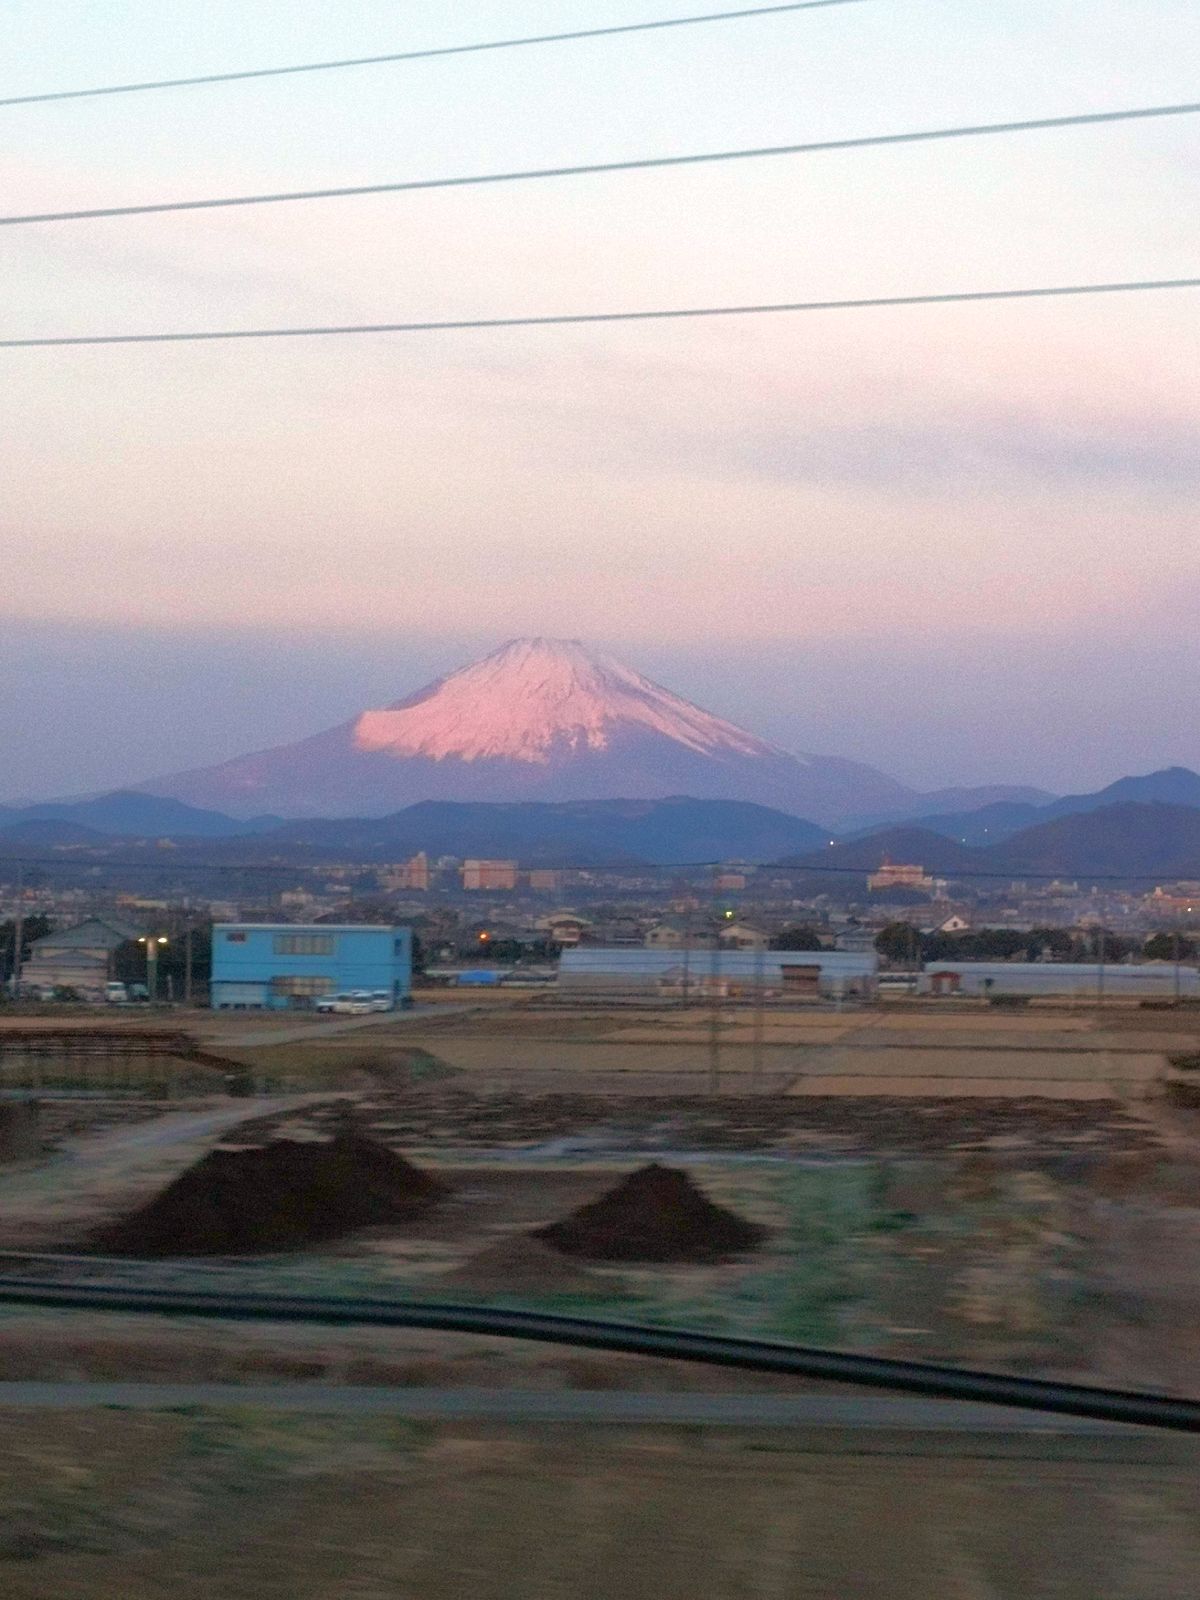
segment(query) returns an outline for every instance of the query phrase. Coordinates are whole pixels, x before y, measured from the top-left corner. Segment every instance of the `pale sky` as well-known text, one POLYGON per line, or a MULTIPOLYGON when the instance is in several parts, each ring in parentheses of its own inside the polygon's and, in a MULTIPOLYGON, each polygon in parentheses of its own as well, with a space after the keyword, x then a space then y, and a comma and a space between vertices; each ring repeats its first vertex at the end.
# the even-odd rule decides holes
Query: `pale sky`
MULTIPOLYGON (((0 352, 0 798, 108 786, 300 735, 391 698, 516 633, 578 635, 784 745, 863 758, 921 785, 1008 779, 1076 789, 1173 760, 1197 766, 1200 291, 1162 295, 695 323, 230 345, 0 352)), ((5 336, 523 314, 920 292, 1200 274, 1200 118, 670 171, 173 216, 0 230, 5 336)), ((1200 9, 1193 0, 870 0, 820 12, 345 72, 0 110, 0 211, 38 210, 596 161, 1195 100, 1200 86, 1200 9)), ((413 1, 7 0, 0 23, 0 95, 335 57, 718 9, 702 0, 413 1)))

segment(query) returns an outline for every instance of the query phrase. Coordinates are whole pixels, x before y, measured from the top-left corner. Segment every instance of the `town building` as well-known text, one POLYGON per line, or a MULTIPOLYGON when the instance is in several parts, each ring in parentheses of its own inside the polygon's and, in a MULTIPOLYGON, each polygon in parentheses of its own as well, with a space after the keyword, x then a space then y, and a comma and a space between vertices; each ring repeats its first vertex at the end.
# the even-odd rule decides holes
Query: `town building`
POLYGON ((1165 920, 1200 916, 1200 884, 1185 882, 1165 887, 1159 886, 1144 900, 1144 907, 1152 917, 1165 920))
POLYGON ((971 923, 960 914, 955 912, 950 914, 942 921, 926 931, 949 935, 956 935, 970 931, 971 923))
POLYGON ((628 949, 588 947, 563 951, 559 966, 558 988, 564 992, 637 998, 652 994, 684 1000, 713 994, 731 998, 803 999, 869 997, 877 990, 878 958, 874 952, 855 953, 824 950, 813 952, 701 950, 690 947, 628 949))
POLYGON ((668 949, 707 949, 715 947, 717 941, 715 931, 703 926, 692 928, 674 923, 663 922, 651 927, 644 936, 644 946, 649 949, 663 948, 668 949))
POLYGON ((868 890, 876 893, 894 889, 914 890, 931 894, 936 886, 934 878, 926 874, 922 865, 894 863, 885 857, 879 869, 867 877, 868 890))
POLYGON ((138 938, 138 929, 116 918, 96 916, 33 941, 21 974, 22 988, 47 991, 58 988, 68 988, 88 996, 101 996, 105 985, 113 976, 113 958, 119 946, 138 938))
POLYGON ((380 874, 381 886, 390 891, 427 892, 431 883, 431 867, 427 854, 422 850, 404 862, 389 867, 380 874))
POLYGON ((935 961, 927 963, 918 980, 918 993, 940 996, 965 995, 977 997, 1072 997, 1093 1001, 1120 996, 1169 998, 1200 995, 1200 972, 1189 966, 1176 967, 1173 963, 1107 964, 1092 963, 935 961))
POLYGON ((402 927, 361 924, 284 924, 240 922, 213 925, 211 1003, 214 1009, 305 1009, 323 995, 359 990, 385 995, 393 1005, 403 1002, 411 992, 411 930, 402 927))
POLYGON ((538 920, 534 926, 552 942, 564 947, 578 945, 592 927, 588 919, 572 912, 556 912, 538 920))
POLYGON ((489 890, 494 891, 514 891, 517 883, 518 863, 514 860, 500 860, 466 859, 462 866, 462 879, 463 889, 469 891, 489 890))
POLYGON ((563 881, 563 874, 560 869, 530 869, 528 876, 528 885, 531 892, 546 893, 558 893, 562 887, 563 881))
POLYGON ((731 922, 719 928, 718 941, 722 948, 740 950, 766 950, 770 945, 770 935, 761 929, 746 923, 731 922))

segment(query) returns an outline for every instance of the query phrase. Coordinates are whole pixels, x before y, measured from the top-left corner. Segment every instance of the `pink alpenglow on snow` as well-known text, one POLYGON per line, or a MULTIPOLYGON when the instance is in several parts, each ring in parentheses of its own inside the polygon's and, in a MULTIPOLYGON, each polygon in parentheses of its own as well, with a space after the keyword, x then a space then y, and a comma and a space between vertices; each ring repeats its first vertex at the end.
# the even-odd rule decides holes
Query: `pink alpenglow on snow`
POLYGON ((610 656, 590 652, 579 642, 536 638, 513 640, 483 659, 461 669, 395 707, 364 712, 355 725, 355 746, 361 750, 466 761, 497 759, 549 764, 556 749, 604 751, 622 729, 645 728, 699 754, 779 758, 787 753, 663 689, 610 656))
POLYGON ((429 800, 508 802, 662 798, 675 795, 756 802, 822 822, 904 807, 912 792, 870 766, 838 758, 793 755, 655 684, 624 664, 574 641, 534 638, 516 640, 386 708, 366 710, 349 722, 307 739, 141 785, 146 790, 243 817, 270 811, 292 817, 376 816, 429 800))

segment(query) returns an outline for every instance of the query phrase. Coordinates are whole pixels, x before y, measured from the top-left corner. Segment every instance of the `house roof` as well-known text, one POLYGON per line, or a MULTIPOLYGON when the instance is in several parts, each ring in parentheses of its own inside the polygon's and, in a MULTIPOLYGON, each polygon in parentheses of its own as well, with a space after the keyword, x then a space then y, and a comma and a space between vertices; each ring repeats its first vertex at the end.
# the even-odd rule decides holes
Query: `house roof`
POLYGON ((99 945, 111 948, 138 937, 138 929, 115 918, 101 917, 91 917, 65 929, 47 934, 32 942, 30 949, 49 949, 93 948, 99 945))

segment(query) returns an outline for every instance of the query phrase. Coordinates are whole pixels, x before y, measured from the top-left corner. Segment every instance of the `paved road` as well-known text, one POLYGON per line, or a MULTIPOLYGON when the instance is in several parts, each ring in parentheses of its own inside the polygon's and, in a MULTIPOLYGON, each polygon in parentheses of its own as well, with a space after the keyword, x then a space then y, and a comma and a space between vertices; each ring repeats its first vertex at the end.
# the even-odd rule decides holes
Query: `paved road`
POLYGON ((205 1033, 205 1040, 215 1051, 222 1047, 238 1049, 263 1047, 297 1043, 312 1039, 322 1040, 344 1034, 379 1027, 391 1027, 408 1022, 423 1023, 442 1017, 465 1014, 479 1009, 475 1004, 456 1005, 417 1005, 404 1010, 345 1017, 332 1016, 316 1018, 310 1013, 297 1013, 292 1022, 270 1030, 252 1029, 243 1034, 228 1034, 211 1030, 205 1033))
POLYGON ((0 1408, 67 1410, 85 1408, 170 1409, 188 1406, 241 1406, 293 1412, 392 1416, 428 1420, 796 1427, 901 1430, 925 1433, 1066 1436, 1135 1440, 1150 1436, 1151 1431, 1096 1420, 1044 1414, 1002 1406, 906 1397, 655 1392, 393 1387, 290 1383, 269 1384, 0 1381, 0 1408))
POLYGON ((82 1164, 101 1165, 136 1151, 155 1150, 183 1143, 188 1144, 225 1132, 243 1122, 304 1107, 317 1102, 326 1102, 336 1097, 335 1092, 326 1092, 242 1099, 216 1108, 170 1113, 145 1122, 119 1127, 101 1134, 88 1134, 64 1143, 63 1148, 77 1167, 82 1164))

